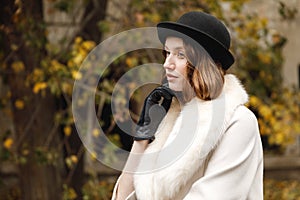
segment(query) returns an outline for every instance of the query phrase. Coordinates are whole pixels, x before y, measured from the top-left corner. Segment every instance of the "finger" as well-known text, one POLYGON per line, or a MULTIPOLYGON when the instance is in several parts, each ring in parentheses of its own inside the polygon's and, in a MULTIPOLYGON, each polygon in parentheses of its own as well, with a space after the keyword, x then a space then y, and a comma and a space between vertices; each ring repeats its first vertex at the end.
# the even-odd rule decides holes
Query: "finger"
POLYGON ((170 88, 166 87, 160 87, 159 90, 161 91, 161 95, 165 98, 170 99, 174 96, 176 95, 174 93, 170 88))
POLYGON ((167 93, 171 96, 175 96, 175 94, 173 90, 166 86, 162 86, 161 88, 167 93))
POLYGON ((160 87, 158 88, 157 88, 150 94, 149 99, 151 101, 155 104, 158 104, 161 99, 164 98, 171 99, 173 95, 172 94, 169 90, 168 90, 164 88, 160 87))
POLYGON ((163 95, 163 92, 158 88, 155 89, 155 91, 154 89, 150 95, 150 99, 152 102, 157 104, 161 99, 163 95))
POLYGON ((171 105, 172 100, 165 98, 164 99, 161 105, 163 108, 164 106, 164 108, 167 113, 171 105))

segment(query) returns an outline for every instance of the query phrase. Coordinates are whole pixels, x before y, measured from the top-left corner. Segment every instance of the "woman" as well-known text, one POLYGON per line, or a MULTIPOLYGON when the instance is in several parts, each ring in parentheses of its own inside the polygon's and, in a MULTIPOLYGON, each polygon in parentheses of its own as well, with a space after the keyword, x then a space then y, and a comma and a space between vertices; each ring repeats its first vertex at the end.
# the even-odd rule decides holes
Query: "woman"
POLYGON ((229 51, 230 41, 230 36, 225 26, 215 17, 205 13, 192 11, 185 14, 179 18, 177 22, 163 22, 158 24, 158 36, 164 47, 165 60, 164 65, 168 87, 164 85, 157 88, 146 98, 135 136, 135 140, 130 154, 141 153, 141 159, 129 155, 127 165, 136 166, 136 171, 145 173, 131 173, 126 170, 120 176, 114 189, 112 199, 139 199, 144 200, 205 199, 209 200, 218 199, 263 199, 263 157, 262 148, 257 121, 253 113, 244 106, 248 98, 247 94, 238 80, 234 75, 226 74, 226 70, 233 64, 234 58, 229 51), (146 156, 154 152, 155 156, 149 157, 146 156), (167 151, 168 147, 172 151, 167 151))

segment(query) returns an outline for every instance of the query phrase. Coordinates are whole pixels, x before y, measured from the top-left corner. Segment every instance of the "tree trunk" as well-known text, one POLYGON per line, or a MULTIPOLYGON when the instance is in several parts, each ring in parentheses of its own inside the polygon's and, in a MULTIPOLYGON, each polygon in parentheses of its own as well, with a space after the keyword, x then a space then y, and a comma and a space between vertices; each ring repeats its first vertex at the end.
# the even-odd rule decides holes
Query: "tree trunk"
POLYGON ((28 105, 28 110, 32 110, 26 114, 14 111, 14 117, 17 134, 21 137, 24 132, 24 128, 28 123, 29 120, 33 122, 30 128, 27 136, 25 136, 22 142, 23 145, 20 145, 19 154, 22 154, 22 149, 28 149, 30 157, 27 157, 27 163, 19 165, 20 172, 19 176, 22 195, 22 199, 27 200, 43 200, 62 199, 62 177, 61 170, 62 166, 61 157, 62 154, 60 149, 56 149, 59 145, 59 135, 57 132, 54 137, 56 137, 48 148, 42 145, 44 145, 53 126, 53 120, 55 111, 54 100, 49 96, 44 98, 40 97, 32 97, 33 101, 28 105), (58 156, 55 160, 48 160, 47 155, 52 155, 53 157, 58 156))
POLYGON ((102 33, 99 27, 99 22, 100 22, 105 19, 106 15, 106 11, 108 2, 108 0, 100 0, 96 1, 89 1, 86 7, 83 19, 90 18, 87 22, 82 28, 81 32, 79 33, 82 37, 86 39, 95 41, 96 43, 100 42, 102 37, 102 33))
POLYGON ((50 153, 55 147, 57 151, 59 139, 59 134, 55 134, 54 138, 48 148, 44 146, 54 125, 53 122, 55 110, 55 98, 48 94, 42 95, 32 93, 32 88, 26 86, 25 80, 27 74, 31 73, 34 68, 40 66, 40 62, 45 54, 45 31, 43 23, 42 1, 29 0, 25 2, 19 1, 4 0, 0 9, 1 21, 5 28, 1 35, 4 35, 3 45, 6 58, 6 63, 8 67, 13 61, 22 61, 26 69, 21 73, 15 73, 12 69, 11 73, 5 74, 5 79, 11 91, 11 99, 13 103, 20 99, 26 103, 23 109, 13 107, 13 118, 16 134, 16 142, 19 160, 24 157, 27 161, 19 164, 19 172, 21 192, 21 198, 24 200, 46 200, 61 199, 61 165, 62 165, 60 157, 61 153, 57 153, 58 158, 49 163, 48 159, 51 155, 55 157, 55 154, 50 153), (12 51, 12 45, 18 46, 17 50, 12 51))

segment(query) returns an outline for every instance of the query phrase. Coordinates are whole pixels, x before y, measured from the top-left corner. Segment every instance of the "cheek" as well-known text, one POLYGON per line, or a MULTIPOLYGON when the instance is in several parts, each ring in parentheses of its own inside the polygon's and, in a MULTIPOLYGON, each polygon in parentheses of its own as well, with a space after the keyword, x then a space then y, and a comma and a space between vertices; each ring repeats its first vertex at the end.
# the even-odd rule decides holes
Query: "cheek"
POLYGON ((177 65, 177 69, 176 69, 178 73, 179 73, 184 76, 185 76, 186 72, 187 65, 186 62, 182 62, 177 65))
POLYGON ((169 82, 169 85, 172 90, 177 91, 182 91, 183 88, 182 87, 185 81, 186 77, 186 70, 187 66, 186 62, 179 62, 181 63, 177 63, 176 68, 176 72, 182 75, 177 79, 177 80, 173 82, 169 82))

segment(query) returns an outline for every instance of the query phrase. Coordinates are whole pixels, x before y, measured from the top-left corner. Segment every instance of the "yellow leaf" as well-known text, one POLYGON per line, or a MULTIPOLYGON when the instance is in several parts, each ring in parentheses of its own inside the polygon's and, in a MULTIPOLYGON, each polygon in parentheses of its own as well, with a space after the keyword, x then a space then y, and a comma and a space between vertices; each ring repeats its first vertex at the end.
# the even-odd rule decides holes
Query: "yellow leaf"
POLYGON ((262 107, 261 105, 259 112, 265 119, 269 119, 272 115, 272 111, 271 110, 268 106, 264 105, 262 107))
POLYGON ((261 105, 260 104, 260 99, 258 97, 251 95, 249 100, 251 105, 256 107, 257 106, 261 105))
POLYGON ((13 143, 13 139, 11 138, 7 138, 4 142, 3 146, 7 149, 10 149, 13 143))
POLYGON ((69 68, 73 68, 75 65, 74 61, 70 59, 69 61, 68 59, 67 65, 69 68))
POLYGON ((72 94, 72 85, 70 83, 64 82, 63 82, 61 86, 63 92, 67 94, 72 94))
POLYGON ((72 162, 71 158, 69 157, 68 156, 65 160, 66 165, 70 168, 72 168, 73 163, 72 162))
POLYGON ((47 88, 47 83, 45 82, 39 82, 35 84, 33 88, 33 91, 36 95, 38 93, 42 90, 46 88, 47 88))
POLYGON ((11 44, 11 46, 10 46, 12 51, 16 51, 20 48, 15 44, 11 44))
POLYGON ((7 90, 6 96, 7 98, 11 98, 11 94, 12 94, 10 90, 8 92, 7 90))
POLYGON ((81 79, 82 78, 82 74, 78 71, 72 71, 72 77, 77 80, 81 79))
POLYGON ((265 17, 264 16, 261 20, 261 23, 263 27, 266 27, 268 23, 268 19, 265 17))
POLYGON ((20 72, 24 71, 25 67, 23 62, 19 61, 15 61, 17 62, 13 62, 11 66, 15 73, 20 73, 20 72))
POLYGON ((73 163, 77 163, 78 161, 78 159, 76 155, 71 155, 70 158, 73 163))
POLYGON ((263 53, 265 54, 262 53, 258 53, 257 55, 260 61, 265 64, 270 64, 272 60, 271 55, 268 53, 263 53))
POLYGON ((137 65, 138 63, 138 62, 137 58, 133 57, 128 57, 128 59, 127 57, 125 61, 126 63, 129 67, 133 67, 137 65))
POLYGON ((92 132, 92 133, 94 137, 98 137, 100 134, 100 133, 99 129, 97 129, 95 128, 92 132))
POLYGON ((73 60, 74 65, 80 66, 82 62, 86 56, 86 54, 85 53, 81 51, 82 52, 77 53, 72 60, 73 60))
POLYGON ((92 153, 91 151, 91 158, 94 162, 97 158, 97 153, 93 151, 92 153))
POLYGON ((35 68, 32 74, 33 78, 32 76, 33 81, 39 81, 43 79, 44 77, 44 73, 41 69, 35 68))
POLYGON ((22 151, 22 155, 25 155, 23 156, 29 155, 30 151, 27 149, 23 149, 22 151))
POLYGON ((78 44, 82 42, 82 38, 80 37, 76 37, 75 39, 75 43, 78 44))
POLYGON ((280 132, 281 133, 277 133, 275 136, 275 143, 278 144, 283 144, 284 140, 284 134, 280 132))
POLYGON ((65 66, 56 60, 52 60, 51 63, 51 68, 48 70, 56 72, 57 71, 62 70, 65 66))
POLYGON ((63 130, 65 135, 68 136, 70 136, 72 131, 72 128, 69 126, 65 126, 63 130))
POLYGON ((18 100, 15 101, 15 107, 20 110, 22 110, 23 109, 25 105, 23 100, 18 99, 18 100))
POLYGON ((259 75, 262 79, 265 78, 266 74, 265 71, 261 71, 260 70, 259 75))
POLYGON ((85 50, 90 50, 95 47, 95 43, 92 41, 86 41, 82 43, 83 48, 87 49, 85 50))
POLYGON ((158 14, 153 14, 151 18, 153 22, 158 23, 160 21, 161 21, 160 15, 158 14))
POLYGON ((278 34, 273 34, 272 37, 272 41, 274 45, 275 43, 275 45, 279 43, 282 39, 280 35, 278 34))

